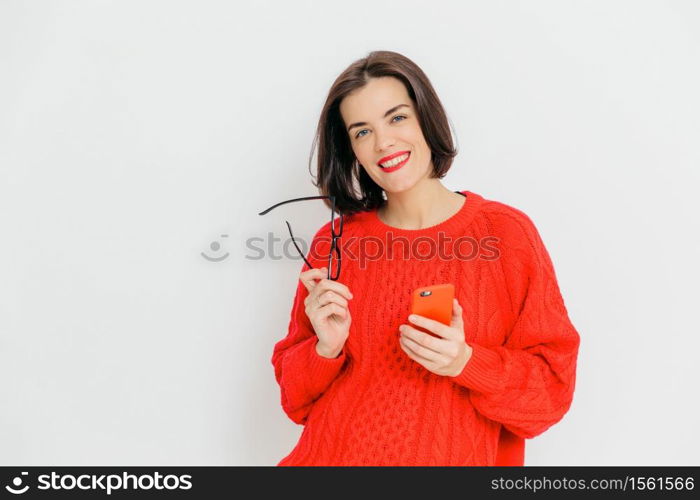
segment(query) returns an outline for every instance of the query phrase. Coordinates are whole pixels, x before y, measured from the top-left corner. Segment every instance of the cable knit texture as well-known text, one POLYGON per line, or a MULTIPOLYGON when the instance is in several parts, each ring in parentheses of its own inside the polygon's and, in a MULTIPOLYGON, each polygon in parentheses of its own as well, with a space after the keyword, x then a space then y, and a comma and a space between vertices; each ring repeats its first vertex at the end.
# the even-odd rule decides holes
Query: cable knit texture
MULTIPOLYGON (((415 231, 387 226, 373 210, 346 217, 340 242, 343 260, 339 281, 348 286, 354 296, 348 305, 352 320, 348 339, 341 354, 333 360, 319 356, 314 348, 318 339, 305 312, 306 287, 299 280, 286 336, 275 344, 271 360, 281 392, 281 407, 291 420, 304 426, 297 445, 278 465, 296 466, 301 465, 435 465, 524 465, 524 440, 538 435, 562 419, 572 402, 580 337, 568 317, 550 257, 531 219, 518 209, 468 191, 459 192, 467 197, 459 211, 439 224, 415 231), (408 356, 400 347, 398 326, 409 323, 412 291, 421 286, 453 282, 456 296, 463 309, 465 340, 474 350, 462 373, 454 377, 434 374, 408 356)), ((307 257, 314 267, 326 267, 330 240, 330 221, 317 231, 307 257)))

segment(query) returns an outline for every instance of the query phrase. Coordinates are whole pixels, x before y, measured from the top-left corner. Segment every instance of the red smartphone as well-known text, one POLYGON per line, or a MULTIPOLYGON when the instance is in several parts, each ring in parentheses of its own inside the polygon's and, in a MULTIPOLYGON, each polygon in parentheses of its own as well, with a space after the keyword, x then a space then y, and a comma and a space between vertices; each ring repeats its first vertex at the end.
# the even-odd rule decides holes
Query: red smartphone
MULTIPOLYGON (((413 293, 412 298, 411 314, 415 314, 435 320, 449 326, 451 322, 453 307, 453 301, 455 294, 454 284, 448 283, 417 288, 413 293)), ((418 330, 429 334, 438 337, 438 336, 429 331, 414 324, 409 321, 410 325, 418 330)))

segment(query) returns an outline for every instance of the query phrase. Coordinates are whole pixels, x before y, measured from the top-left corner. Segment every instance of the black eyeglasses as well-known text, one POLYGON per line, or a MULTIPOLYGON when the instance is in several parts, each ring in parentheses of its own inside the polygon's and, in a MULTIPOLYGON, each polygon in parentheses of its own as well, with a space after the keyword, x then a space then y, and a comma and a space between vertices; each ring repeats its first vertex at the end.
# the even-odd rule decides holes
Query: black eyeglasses
MULTIPOLYGON (((314 199, 330 199, 331 203, 331 246, 328 261, 328 271, 327 278, 336 282, 340 274, 341 266, 341 253, 337 239, 342 236, 343 228, 343 214, 338 211, 339 219, 339 229, 336 233, 335 226, 335 217, 336 213, 334 196, 312 196, 287 200, 276 204, 259 213, 259 215, 264 215, 278 206, 288 203, 314 199), (335 275, 333 275, 333 266, 334 260, 338 262, 335 275)), ((296 242, 291 229, 289 222, 285 221, 288 227, 291 238, 294 245, 301 256, 310 269, 314 268, 306 258, 296 242)))

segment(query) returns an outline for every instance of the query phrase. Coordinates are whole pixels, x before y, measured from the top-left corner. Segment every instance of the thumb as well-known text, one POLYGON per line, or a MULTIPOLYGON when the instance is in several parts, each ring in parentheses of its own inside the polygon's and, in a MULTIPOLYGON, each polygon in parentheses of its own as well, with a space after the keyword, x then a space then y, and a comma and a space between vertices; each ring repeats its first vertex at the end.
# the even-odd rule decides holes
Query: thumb
POLYGON ((463 315, 463 309, 455 297, 453 300, 453 309, 452 316, 451 327, 455 327, 461 330, 465 329, 464 328, 463 315))

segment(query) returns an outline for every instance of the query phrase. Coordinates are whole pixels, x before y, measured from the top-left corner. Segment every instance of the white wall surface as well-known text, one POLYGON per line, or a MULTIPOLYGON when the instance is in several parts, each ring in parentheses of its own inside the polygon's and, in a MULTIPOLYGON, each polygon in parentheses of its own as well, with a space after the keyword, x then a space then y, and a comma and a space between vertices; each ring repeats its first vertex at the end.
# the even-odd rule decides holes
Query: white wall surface
POLYGON ((291 450, 303 430, 284 415, 270 359, 274 344, 285 336, 301 261, 297 258, 250 260, 246 239, 272 234, 286 240, 285 218, 307 240, 330 215, 324 204, 295 204, 261 218, 256 213, 280 200, 315 194, 307 163, 319 112, 332 81, 347 65, 373 50, 396 50, 420 65, 432 81, 454 127, 460 154, 443 184, 452 189, 467 189, 519 208, 534 220, 552 257, 570 318, 582 336, 574 404, 561 422, 526 444, 526 465, 699 465, 698 400, 700 329, 696 318, 700 275, 700 172, 700 4, 693 1, 379 1, 370 2, 86 1, 0 1, 0 433, 0 465, 274 465, 291 450), (229 255, 219 263, 206 260, 200 254, 229 255))

